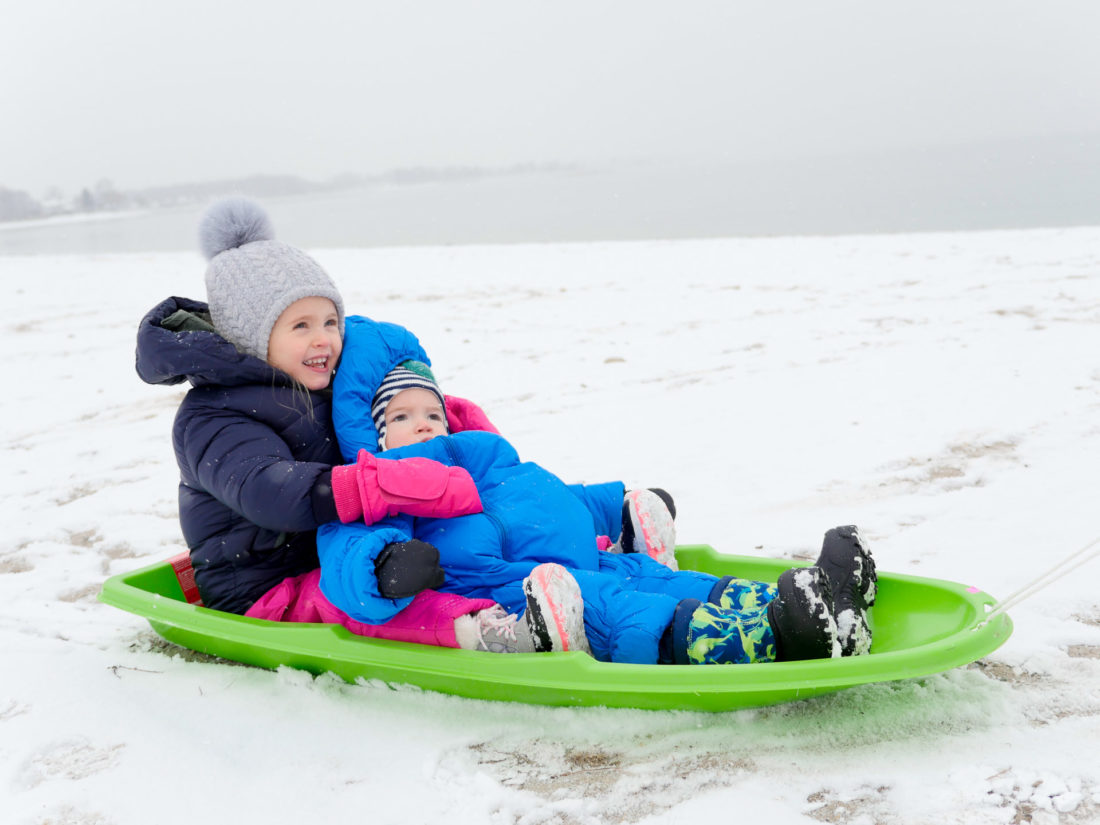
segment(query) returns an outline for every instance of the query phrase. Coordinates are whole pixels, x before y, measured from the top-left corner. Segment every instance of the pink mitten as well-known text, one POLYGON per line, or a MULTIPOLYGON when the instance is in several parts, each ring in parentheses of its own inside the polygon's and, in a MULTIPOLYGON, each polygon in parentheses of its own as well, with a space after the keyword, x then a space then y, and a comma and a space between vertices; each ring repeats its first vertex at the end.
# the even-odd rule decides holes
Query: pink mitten
POLYGON ((445 401, 449 432, 454 433, 470 430, 479 430, 499 434, 498 430, 489 420, 487 416, 479 406, 473 402, 463 398, 447 395, 445 401))
POLYGON ((340 520, 345 524, 362 518, 366 524, 372 524, 386 517, 400 513, 420 517, 451 517, 482 512, 482 507, 475 483, 467 471, 460 467, 450 467, 430 459, 418 457, 399 459, 378 458, 365 450, 360 450, 356 464, 334 467, 332 471, 333 494, 340 520))

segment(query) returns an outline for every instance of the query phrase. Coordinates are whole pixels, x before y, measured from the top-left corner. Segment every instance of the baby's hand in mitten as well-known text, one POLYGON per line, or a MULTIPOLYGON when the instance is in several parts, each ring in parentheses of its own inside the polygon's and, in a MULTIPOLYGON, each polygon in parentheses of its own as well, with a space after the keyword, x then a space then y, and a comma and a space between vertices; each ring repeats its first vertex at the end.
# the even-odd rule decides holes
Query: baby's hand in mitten
POLYGON ((379 592, 384 598, 397 599, 413 596, 424 590, 437 588, 445 582, 445 575, 439 564, 439 554, 437 548, 423 541, 413 539, 406 542, 387 543, 375 561, 375 570, 378 581, 379 592))

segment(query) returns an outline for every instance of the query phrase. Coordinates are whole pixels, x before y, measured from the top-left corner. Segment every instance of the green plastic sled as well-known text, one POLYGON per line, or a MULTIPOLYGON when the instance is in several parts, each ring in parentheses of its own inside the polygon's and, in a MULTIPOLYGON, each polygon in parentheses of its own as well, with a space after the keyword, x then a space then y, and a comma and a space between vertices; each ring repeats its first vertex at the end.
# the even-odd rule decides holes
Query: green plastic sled
MULTIPOLYGON (((726 711, 802 699, 862 684, 912 678, 945 671, 981 658, 1001 646, 1012 633, 1012 622, 1004 613, 985 623, 993 598, 977 589, 948 581, 885 573, 879 574, 877 603, 872 612, 874 642, 871 654, 853 658, 728 666, 663 666, 600 663, 581 653, 501 655, 364 638, 335 625, 278 623, 225 613, 188 603, 173 565, 166 561, 106 580, 99 600, 147 619, 160 636, 183 647, 247 664, 272 669, 285 665, 318 674, 329 671, 347 681, 378 680, 473 698, 563 706, 598 706, 709 711, 726 711)), ((793 563, 789 560, 719 555, 709 545, 679 546, 676 555, 682 568, 772 582, 793 563)))

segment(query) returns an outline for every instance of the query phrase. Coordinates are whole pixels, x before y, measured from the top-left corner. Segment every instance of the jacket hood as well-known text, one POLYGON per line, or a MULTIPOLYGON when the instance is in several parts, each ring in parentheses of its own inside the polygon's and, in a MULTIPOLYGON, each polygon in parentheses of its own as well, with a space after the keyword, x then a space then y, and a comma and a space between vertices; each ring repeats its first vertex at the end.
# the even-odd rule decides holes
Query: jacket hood
POLYGON ((136 371, 146 383, 172 385, 188 380, 194 386, 214 385, 227 386, 262 383, 274 385, 289 385, 293 380, 257 357, 241 353, 209 326, 209 311, 206 303, 178 297, 170 297, 153 308, 140 322, 136 350, 136 371))
POLYGON ((350 316, 346 319, 343 351, 333 383, 333 422, 343 456, 349 461, 355 461, 359 450, 364 449, 373 454, 379 452, 378 435, 371 413, 372 401, 385 375, 392 369, 407 360, 419 361, 430 366, 428 357, 415 336, 406 329, 394 324, 374 321, 362 316, 350 316))

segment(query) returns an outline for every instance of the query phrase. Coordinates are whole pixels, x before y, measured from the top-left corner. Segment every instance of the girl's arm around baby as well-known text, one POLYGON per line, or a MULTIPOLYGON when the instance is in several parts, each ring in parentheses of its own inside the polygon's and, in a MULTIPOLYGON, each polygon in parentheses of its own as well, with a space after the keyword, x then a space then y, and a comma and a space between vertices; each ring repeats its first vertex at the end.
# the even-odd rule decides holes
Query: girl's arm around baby
POLYGON ((332 476, 333 493, 341 522, 356 522, 361 516, 365 524, 372 524, 386 517, 401 514, 419 517, 446 518, 482 512, 481 501, 475 484, 469 473, 461 467, 449 466, 427 458, 413 457, 396 460, 377 457, 365 450, 360 450, 356 464, 333 467, 332 476))

